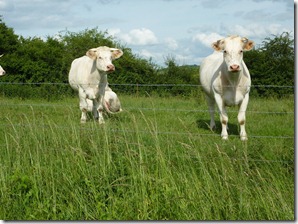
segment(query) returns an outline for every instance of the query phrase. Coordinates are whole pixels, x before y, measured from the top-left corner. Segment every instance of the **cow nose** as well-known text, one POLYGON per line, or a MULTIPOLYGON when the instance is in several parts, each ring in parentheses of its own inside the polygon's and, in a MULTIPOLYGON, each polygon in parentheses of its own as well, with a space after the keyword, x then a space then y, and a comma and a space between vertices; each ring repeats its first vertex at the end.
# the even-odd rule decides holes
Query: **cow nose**
POLYGON ((107 68, 108 71, 114 71, 115 69, 114 65, 110 64, 112 65, 108 65, 107 68))
POLYGON ((233 71, 239 71, 240 67, 239 65, 235 64, 234 64, 230 66, 230 70, 233 71))

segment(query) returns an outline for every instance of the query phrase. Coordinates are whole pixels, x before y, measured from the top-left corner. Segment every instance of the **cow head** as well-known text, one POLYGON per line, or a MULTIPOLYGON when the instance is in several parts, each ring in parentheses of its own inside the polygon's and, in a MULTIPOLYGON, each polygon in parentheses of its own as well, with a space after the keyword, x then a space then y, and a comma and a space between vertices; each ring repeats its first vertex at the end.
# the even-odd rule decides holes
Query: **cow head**
POLYGON ((96 66, 98 70, 105 72, 112 72, 115 70, 115 66, 112 64, 112 60, 114 60, 120 58, 123 54, 122 50, 114 48, 110 48, 105 46, 96 48, 89 49, 86 53, 86 55, 96 62, 96 66))
POLYGON ((243 51, 248 51, 252 49, 254 45, 254 42, 244 37, 242 38, 238 36, 229 36, 229 37, 219 40, 218 41, 213 43, 212 46, 216 51, 222 51, 223 53, 225 63, 229 72, 237 72, 241 71, 241 65, 243 58, 243 51))
MULTIPOLYGON (((4 74, 6 73, 4 69, 0 66, 0 76, 6 75, 4 74)), ((0 57, 4 56, 2 55, 4 54, 0 55, 0 57)))

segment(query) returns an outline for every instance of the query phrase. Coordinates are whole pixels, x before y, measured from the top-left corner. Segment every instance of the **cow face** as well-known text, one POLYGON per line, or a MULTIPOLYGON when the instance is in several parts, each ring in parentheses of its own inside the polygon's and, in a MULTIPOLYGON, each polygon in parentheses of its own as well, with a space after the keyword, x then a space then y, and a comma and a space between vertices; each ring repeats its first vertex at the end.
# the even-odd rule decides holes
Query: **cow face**
POLYGON ((123 54, 123 53, 120 49, 105 47, 106 46, 103 47, 93 48, 87 51, 85 54, 96 62, 96 66, 99 71, 106 72, 112 72, 115 70, 115 66, 112 64, 112 60, 114 60, 120 58, 123 54))
MULTIPOLYGON (((0 76, 6 75, 4 74, 6 73, 4 69, 0 66, 0 76)), ((2 55, 4 54, 0 55, 0 57, 4 56, 2 55)))
POLYGON ((223 53, 225 63, 229 72, 240 72, 241 70, 241 65, 243 58, 243 51, 248 51, 252 49, 254 45, 254 42, 244 37, 242 38, 238 36, 229 36, 229 37, 219 40, 218 41, 213 43, 213 48, 217 51, 222 51, 223 53))

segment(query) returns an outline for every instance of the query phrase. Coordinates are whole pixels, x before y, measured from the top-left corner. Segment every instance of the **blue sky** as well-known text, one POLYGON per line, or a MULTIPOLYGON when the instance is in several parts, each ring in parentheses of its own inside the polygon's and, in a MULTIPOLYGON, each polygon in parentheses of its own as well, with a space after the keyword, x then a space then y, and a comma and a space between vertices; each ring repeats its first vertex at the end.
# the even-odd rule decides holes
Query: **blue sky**
POLYGON ((174 57, 178 64, 200 64, 201 60, 213 51, 210 46, 212 42, 228 35, 235 34, 254 40, 257 45, 261 44, 264 38, 280 34, 285 31, 294 34, 294 2, 290 0, 87 0, 0 0, 0 12, 6 25, 14 29, 16 34, 26 37, 39 37, 54 36, 61 31, 66 30, 76 32, 96 28, 102 31, 107 31, 125 46, 131 48, 135 54, 147 59, 151 57, 154 62, 163 66, 166 57, 174 57))

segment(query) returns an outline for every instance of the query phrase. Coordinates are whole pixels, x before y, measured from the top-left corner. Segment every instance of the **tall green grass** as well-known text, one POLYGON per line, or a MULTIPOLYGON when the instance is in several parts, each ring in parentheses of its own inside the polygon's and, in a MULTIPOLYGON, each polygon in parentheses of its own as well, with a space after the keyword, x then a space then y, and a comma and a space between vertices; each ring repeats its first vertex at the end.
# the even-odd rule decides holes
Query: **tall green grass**
POLYGON ((229 109, 229 141, 222 141, 220 135, 220 124, 213 133, 208 129, 209 117, 205 101, 192 98, 166 98, 121 96, 121 101, 124 111, 118 115, 106 116, 106 125, 99 125, 91 119, 85 124, 80 124, 80 112, 78 108, 78 99, 73 98, 52 102, 45 102, 41 100, 24 100, 1 98, 0 137, 0 219, 7 220, 294 220, 294 98, 280 100, 272 99, 250 99, 247 115, 247 130, 249 141, 241 142, 238 135, 239 131, 236 108, 229 109))

